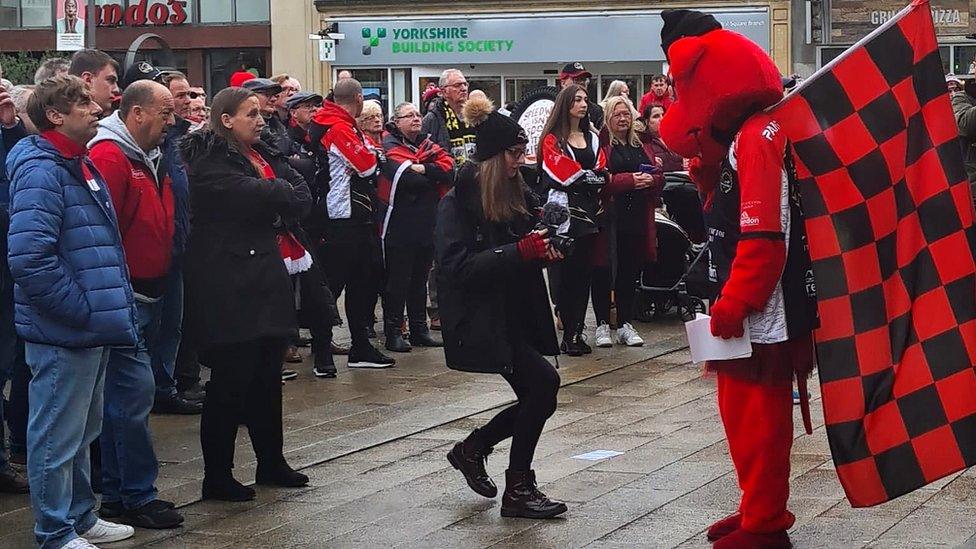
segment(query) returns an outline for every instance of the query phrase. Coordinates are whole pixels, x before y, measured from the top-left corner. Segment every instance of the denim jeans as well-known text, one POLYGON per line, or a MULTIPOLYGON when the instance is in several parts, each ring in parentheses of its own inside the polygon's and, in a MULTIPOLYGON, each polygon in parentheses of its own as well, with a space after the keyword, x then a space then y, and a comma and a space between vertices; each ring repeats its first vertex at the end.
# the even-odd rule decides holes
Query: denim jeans
POLYGON ((182 272, 179 265, 174 265, 168 278, 166 290, 159 303, 160 311, 151 329, 152 333, 149 339, 153 343, 150 347, 152 369, 155 380, 155 392, 157 398, 175 395, 177 391, 175 377, 176 360, 182 335, 183 301, 183 285, 182 272))
POLYGON ((136 347, 114 347, 110 349, 104 388, 104 421, 100 439, 102 466, 102 502, 121 502, 126 509, 137 508, 156 499, 157 493, 155 483, 158 473, 158 463, 154 450, 148 421, 155 394, 155 386, 150 357, 151 341, 149 336, 161 310, 162 301, 151 303, 136 301, 139 341, 136 347))
POLYGON ((98 435, 101 427, 103 408, 103 384, 109 354, 108 348, 72 349, 27 342, 25 346, 26 359, 33 375, 29 389, 30 414, 27 433, 28 453, 28 473, 31 490, 32 509, 35 517, 35 537, 41 549, 58 548, 90 529, 96 522, 94 508, 96 501, 90 485, 89 446, 98 435))

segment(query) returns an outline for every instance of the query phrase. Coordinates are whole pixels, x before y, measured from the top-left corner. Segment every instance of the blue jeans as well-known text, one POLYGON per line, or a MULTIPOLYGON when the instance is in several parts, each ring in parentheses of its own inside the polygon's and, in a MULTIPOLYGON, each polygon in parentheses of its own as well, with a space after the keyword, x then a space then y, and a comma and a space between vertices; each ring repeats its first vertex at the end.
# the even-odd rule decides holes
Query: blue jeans
POLYGON ((58 548, 90 529, 97 522, 93 510, 96 502, 90 483, 89 445, 97 438, 101 427, 103 407, 103 384, 109 353, 108 348, 72 349, 26 342, 25 355, 33 375, 29 388, 30 413, 27 436, 28 452, 28 473, 31 490, 32 509, 35 517, 35 537, 41 549, 58 548))
POLYGON ((150 347, 150 352, 157 398, 175 395, 177 391, 175 377, 175 369, 178 351, 182 335, 183 299, 183 280, 181 267, 175 263, 168 278, 165 293, 159 303, 161 309, 154 325, 151 329, 152 333, 150 340, 154 342, 150 347))
POLYGON ((134 509, 156 499, 157 491, 154 485, 158 475, 158 463, 154 450, 148 420, 155 396, 155 385, 149 352, 152 342, 148 337, 160 311, 162 302, 148 303, 136 301, 136 316, 139 340, 137 347, 114 347, 110 349, 104 387, 104 421, 100 440, 102 464, 102 502, 121 502, 126 509, 134 509))

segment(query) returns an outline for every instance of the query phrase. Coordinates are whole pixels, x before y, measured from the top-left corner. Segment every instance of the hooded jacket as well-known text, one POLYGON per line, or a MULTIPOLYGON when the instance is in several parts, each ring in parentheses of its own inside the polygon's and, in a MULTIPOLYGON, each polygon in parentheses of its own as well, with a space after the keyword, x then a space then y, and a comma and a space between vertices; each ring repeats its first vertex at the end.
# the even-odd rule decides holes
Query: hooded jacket
POLYGON ((369 225, 373 223, 374 211, 375 180, 379 167, 376 151, 369 145, 356 125, 355 119, 339 105, 327 101, 314 117, 310 132, 317 156, 325 159, 319 164, 328 166, 328 182, 325 197, 327 215, 332 225, 369 225))
MULTIPOLYGON (((104 180, 78 144, 75 151, 63 152, 45 136, 30 136, 20 141, 10 152, 7 159, 7 169, 11 182, 9 264, 15 285, 15 322, 18 335, 27 341, 69 348, 86 348, 111 345, 134 346, 137 342, 134 299, 112 202, 104 180)), ((60 134, 46 131, 56 140, 60 134)))
POLYGON ((187 135, 180 143, 180 151, 188 166, 193 226, 186 253, 184 273, 188 294, 194 296, 188 306, 188 338, 202 349, 267 337, 286 337, 297 333, 294 290, 280 251, 277 238, 287 219, 297 219, 307 214, 311 203, 309 189, 303 178, 292 169, 281 153, 262 142, 255 143, 254 149, 270 166, 277 178, 266 179, 241 152, 210 129, 187 135))
POLYGON ((415 142, 411 142, 394 124, 390 123, 383 141, 383 147, 387 155, 378 184, 378 199, 387 205, 381 233, 384 245, 432 246, 437 205, 442 196, 449 190, 454 177, 454 158, 422 132, 415 142), (420 174, 409 168, 414 164, 424 165, 425 173, 420 174))
POLYGON ((149 298, 160 298, 164 292, 166 278, 172 261, 175 227, 175 206, 171 179, 159 147, 147 152, 139 147, 117 112, 100 121, 97 135, 89 144, 91 160, 105 179, 117 214, 133 288, 136 293, 149 298))

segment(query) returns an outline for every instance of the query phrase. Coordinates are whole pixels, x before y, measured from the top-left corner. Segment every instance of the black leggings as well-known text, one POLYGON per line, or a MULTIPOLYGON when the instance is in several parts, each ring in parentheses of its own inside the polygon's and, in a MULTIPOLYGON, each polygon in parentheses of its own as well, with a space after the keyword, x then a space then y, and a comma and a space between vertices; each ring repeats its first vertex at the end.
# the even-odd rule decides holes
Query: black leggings
POLYGON ((557 395, 560 385, 560 378, 555 368, 534 349, 521 342, 514 347, 514 373, 503 375, 518 397, 518 403, 501 411, 482 428, 477 431, 482 443, 487 447, 491 447, 510 437, 513 439, 508 469, 515 471, 530 471, 535 449, 546 421, 556 411, 557 395))
POLYGON ((359 348, 370 345, 367 336, 367 327, 371 325, 378 291, 383 269, 381 252, 374 225, 345 227, 330 227, 327 233, 326 242, 320 247, 320 254, 325 264, 325 274, 333 295, 336 299, 345 290, 345 309, 353 346, 359 348))
POLYGON ((300 305, 299 316, 302 325, 309 328, 312 338, 311 346, 316 366, 333 366, 333 358, 331 354, 332 334, 332 327, 337 324, 335 300, 327 283, 319 262, 315 261, 311 268, 297 276, 298 289, 300 297, 300 305))
POLYGON ((215 347, 200 352, 201 358, 211 369, 201 420, 200 435, 206 475, 220 478, 231 474, 238 424, 246 424, 259 465, 273 468, 283 462, 282 401, 280 373, 282 357, 286 344, 286 338, 264 338, 215 347))
POLYGON ((592 300, 598 325, 610 322, 610 294, 613 289, 617 311, 616 325, 618 327, 633 320, 636 295, 637 280, 646 255, 646 236, 619 234, 617 238, 617 269, 616 276, 612 289, 610 279, 610 266, 594 267, 592 286, 592 300))
POLYGON ((426 328, 427 281, 434 253, 433 246, 396 246, 388 245, 385 250, 386 286, 383 298, 383 317, 387 329, 399 330, 403 317, 404 305, 409 317, 410 325, 426 328))
POLYGON ((550 273, 556 275, 557 285, 556 292, 556 304, 564 329, 564 339, 569 339, 582 328, 590 295, 590 287, 593 271, 591 254, 595 236, 588 236, 576 239, 574 253, 550 267, 550 273))

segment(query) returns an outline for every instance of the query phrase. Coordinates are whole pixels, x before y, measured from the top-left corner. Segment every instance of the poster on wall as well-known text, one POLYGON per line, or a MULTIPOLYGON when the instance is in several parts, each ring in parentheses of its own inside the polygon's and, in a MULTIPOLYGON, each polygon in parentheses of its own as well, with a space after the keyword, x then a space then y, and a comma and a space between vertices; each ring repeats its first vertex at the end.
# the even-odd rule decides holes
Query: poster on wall
POLYGON ((55 4, 56 20, 55 28, 56 32, 56 50, 61 51, 77 51, 85 48, 85 31, 86 17, 84 0, 57 0, 55 4))

